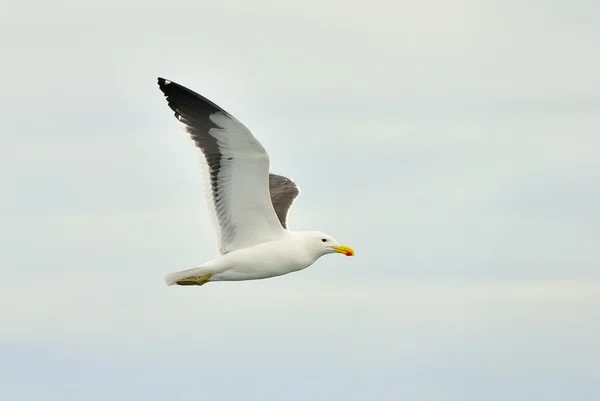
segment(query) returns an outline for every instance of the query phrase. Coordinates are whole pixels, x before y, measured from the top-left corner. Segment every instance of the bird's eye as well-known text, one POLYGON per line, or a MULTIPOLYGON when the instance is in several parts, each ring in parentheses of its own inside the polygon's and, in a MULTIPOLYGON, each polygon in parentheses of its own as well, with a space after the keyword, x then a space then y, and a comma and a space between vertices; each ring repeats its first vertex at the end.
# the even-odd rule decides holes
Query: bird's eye
POLYGON ((323 238, 322 241, 323 242, 327 242, 327 239, 323 238))

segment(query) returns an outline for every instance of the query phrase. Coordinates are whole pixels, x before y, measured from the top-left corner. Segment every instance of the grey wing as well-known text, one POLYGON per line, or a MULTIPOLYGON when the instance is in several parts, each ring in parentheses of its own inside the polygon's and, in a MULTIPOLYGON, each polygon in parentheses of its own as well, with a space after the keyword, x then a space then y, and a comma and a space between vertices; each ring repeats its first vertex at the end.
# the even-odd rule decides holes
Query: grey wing
POLYGON ((295 199, 299 194, 299 187, 290 179, 283 176, 270 173, 269 176, 269 187, 271 199, 274 208, 277 216, 282 226, 287 230, 287 217, 289 210, 295 199))

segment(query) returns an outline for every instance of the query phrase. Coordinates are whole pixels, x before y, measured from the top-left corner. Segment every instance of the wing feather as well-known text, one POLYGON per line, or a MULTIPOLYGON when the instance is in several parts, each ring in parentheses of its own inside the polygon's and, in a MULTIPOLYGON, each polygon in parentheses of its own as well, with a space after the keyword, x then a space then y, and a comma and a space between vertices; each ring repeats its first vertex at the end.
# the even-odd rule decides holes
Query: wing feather
POLYGON ((271 173, 269 176, 269 183, 271 199, 276 213, 282 226, 287 229, 287 217, 290 209, 294 201, 299 194, 299 189, 295 182, 284 176, 278 175, 271 173))
POLYGON ((205 182, 212 204, 209 210, 214 211, 217 233, 220 238, 219 249, 222 254, 268 241, 281 238, 286 232, 276 213, 270 197, 269 182, 269 156, 261 144, 244 125, 224 110, 206 98, 174 82, 158 77, 158 83, 177 119, 183 124, 197 146, 203 153, 208 169, 208 178, 205 182))

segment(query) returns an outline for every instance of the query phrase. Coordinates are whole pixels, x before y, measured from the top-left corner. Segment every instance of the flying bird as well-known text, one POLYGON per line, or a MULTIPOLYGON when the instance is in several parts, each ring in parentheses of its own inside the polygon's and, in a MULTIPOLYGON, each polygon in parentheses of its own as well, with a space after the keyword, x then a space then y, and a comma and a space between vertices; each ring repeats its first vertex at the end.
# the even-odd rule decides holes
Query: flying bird
POLYGON ((348 246, 342 245, 330 235, 317 231, 290 231, 287 226, 288 211, 299 193, 298 186, 289 178, 269 172, 269 155, 247 127, 223 109, 206 98, 181 85, 163 78, 158 78, 158 84, 175 116, 182 124, 204 156, 205 185, 208 204, 218 237, 219 253, 215 258, 195 268, 168 274, 164 277, 167 285, 195 285, 200 286, 212 281, 237 281, 263 279, 279 276, 307 268, 324 255, 335 253, 353 256, 355 251, 348 246))

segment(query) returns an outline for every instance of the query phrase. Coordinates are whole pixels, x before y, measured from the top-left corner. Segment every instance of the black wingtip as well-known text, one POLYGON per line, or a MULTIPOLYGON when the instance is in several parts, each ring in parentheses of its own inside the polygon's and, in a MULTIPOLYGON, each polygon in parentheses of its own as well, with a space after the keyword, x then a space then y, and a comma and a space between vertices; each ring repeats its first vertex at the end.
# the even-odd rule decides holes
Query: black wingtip
POLYGON ((157 80, 158 85, 161 90, 161 91, 165 92, 165 87, 173 82, 165 79, 166 78, 158 77, 157 80))
POLYGON ((175 82, 161 77, 156 78, 160 89, 168 100, 170 106, 174 111, 178 112, 177 107, 183 102, 198 102, 198 104, 203 104, 215 111, 220 111, 228 115, 231 115, 222 108, 207 98, 191 90, 190 89, 175 82))

